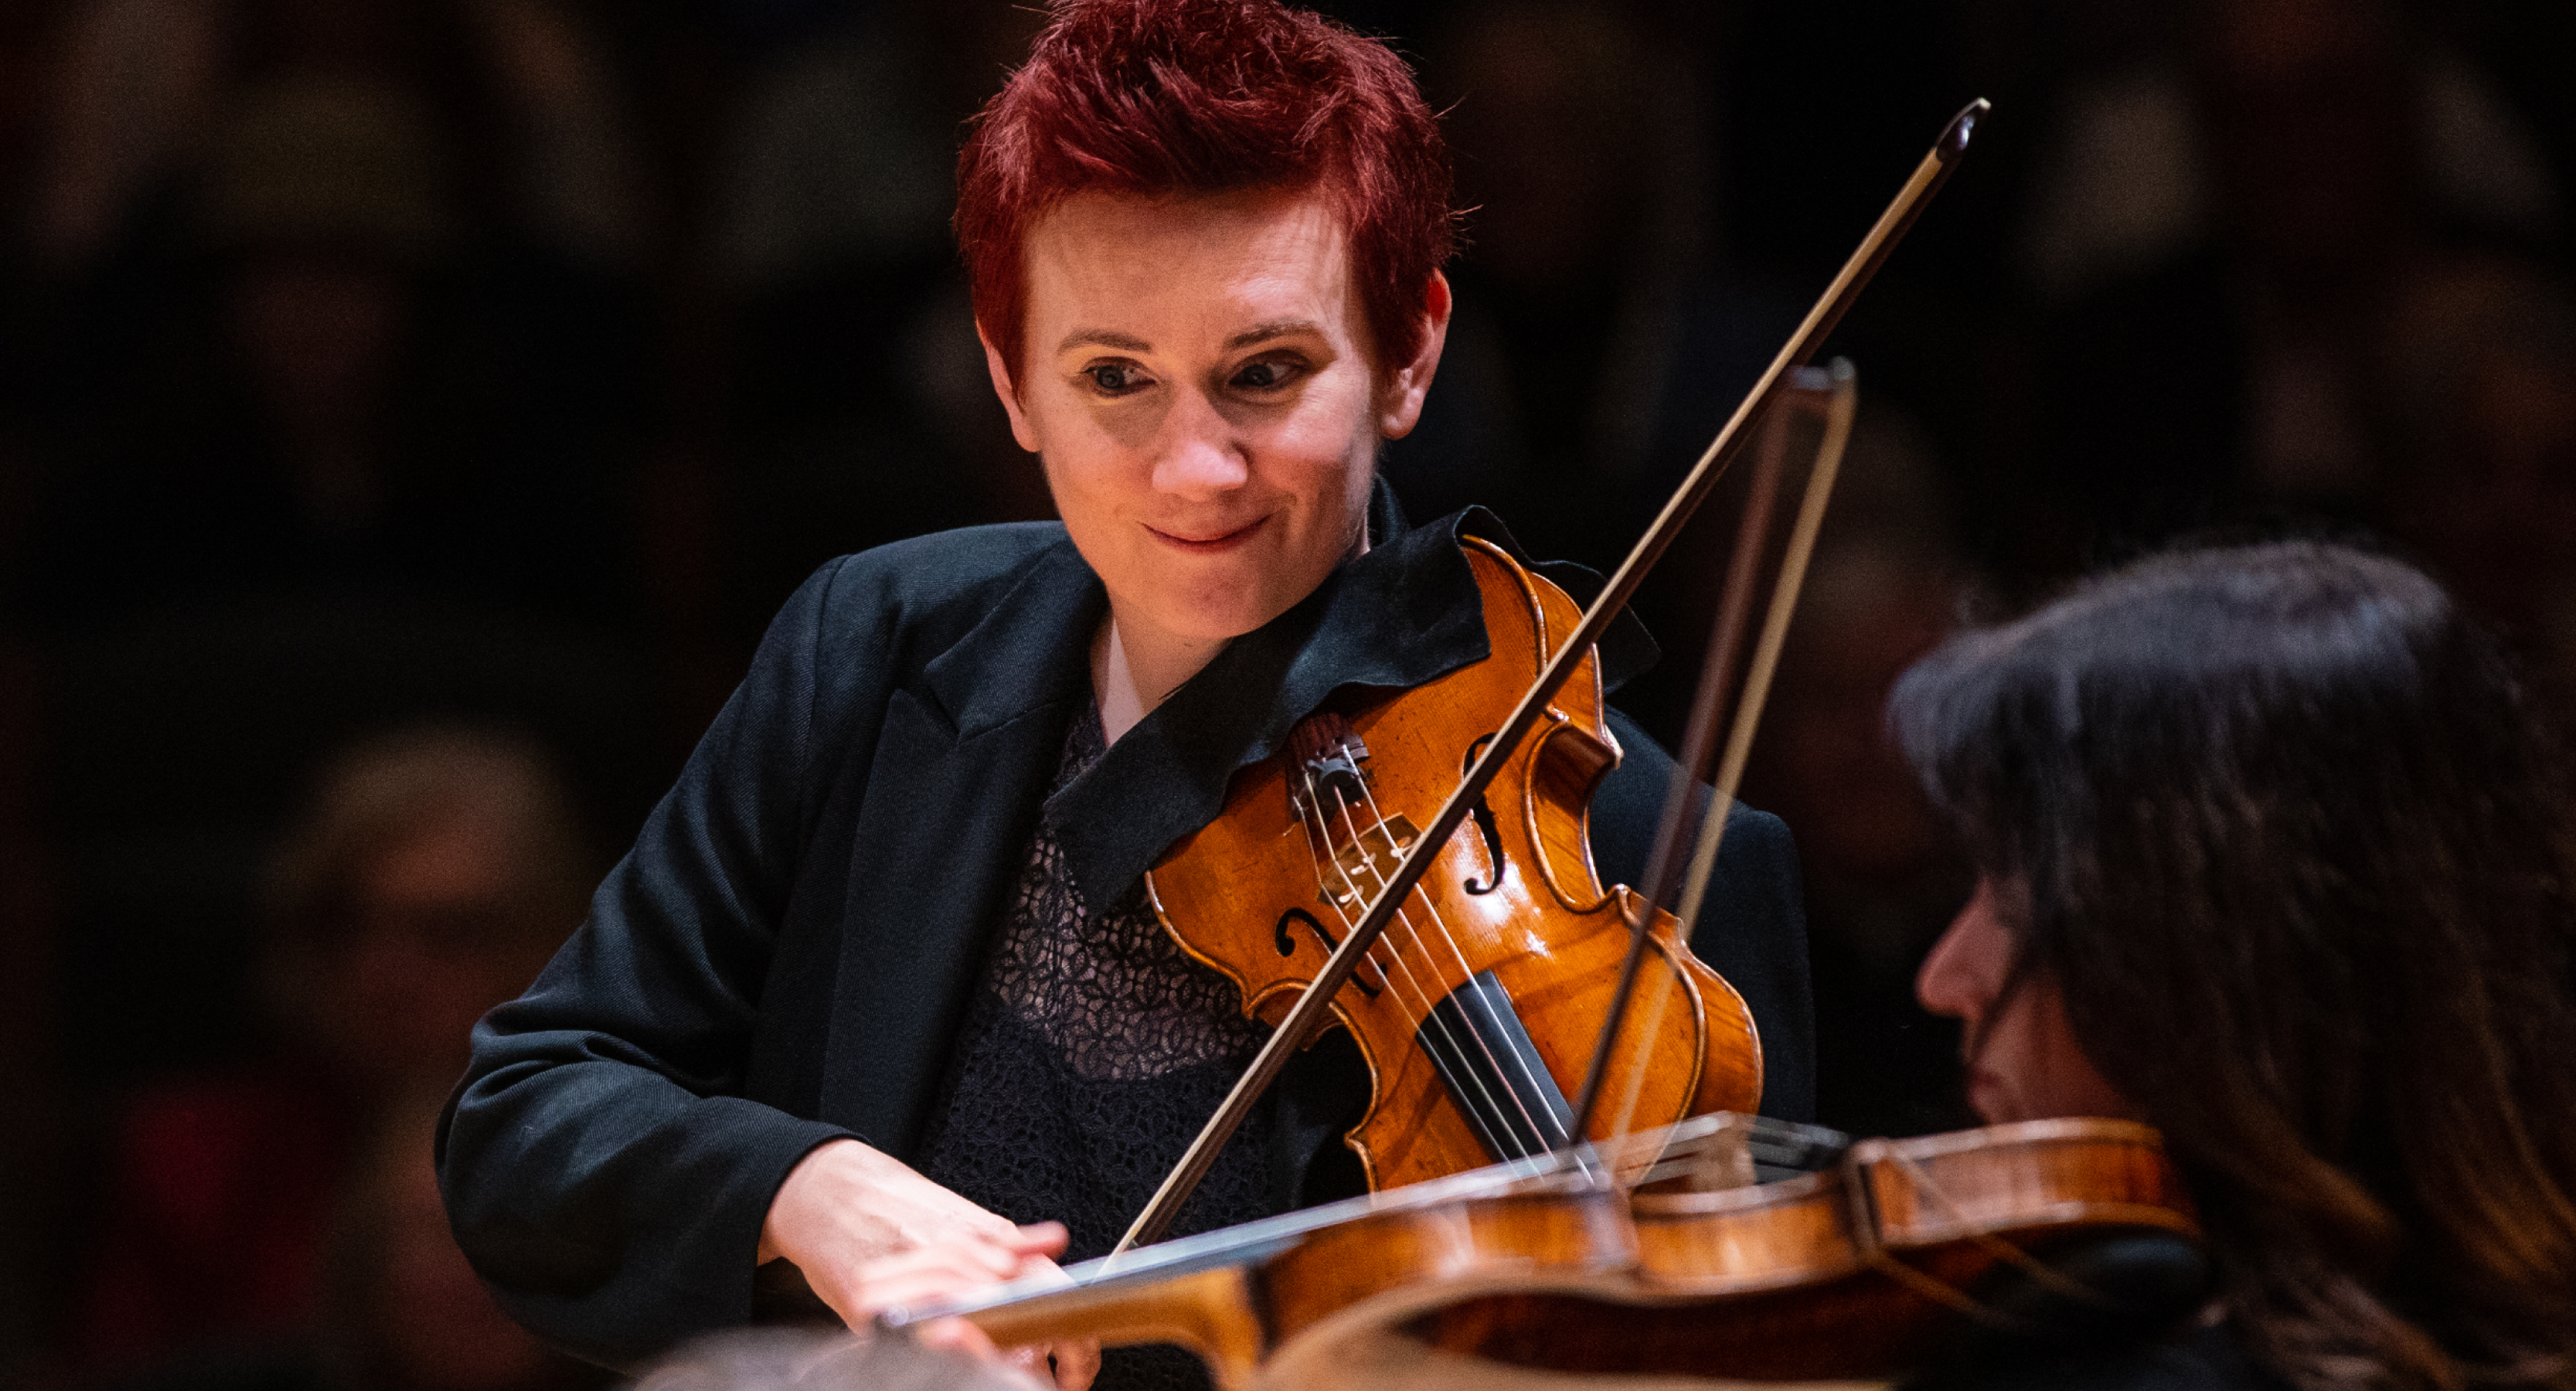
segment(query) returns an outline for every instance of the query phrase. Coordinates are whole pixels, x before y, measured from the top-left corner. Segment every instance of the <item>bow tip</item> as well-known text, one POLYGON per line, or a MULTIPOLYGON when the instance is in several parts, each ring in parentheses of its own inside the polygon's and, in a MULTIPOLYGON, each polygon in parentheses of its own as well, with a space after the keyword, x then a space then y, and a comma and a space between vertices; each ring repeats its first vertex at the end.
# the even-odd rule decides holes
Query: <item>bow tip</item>
POLYGON ((1979 97, 1959 112, 1947 126, 1936 146, 1940 158, 1946 163, 1956 159, 1965 151, 1978 123, 1991 110, 1991 102, 1979 97))

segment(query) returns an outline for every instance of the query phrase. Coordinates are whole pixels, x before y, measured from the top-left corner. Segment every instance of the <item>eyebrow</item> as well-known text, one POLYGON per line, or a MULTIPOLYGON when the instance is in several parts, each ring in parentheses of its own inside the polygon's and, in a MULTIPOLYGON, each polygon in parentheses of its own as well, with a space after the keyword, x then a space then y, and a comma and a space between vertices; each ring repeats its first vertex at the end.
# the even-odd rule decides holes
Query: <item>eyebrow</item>
POLYGON ((1321 332, 1320 327, 1310 320, 1281 320, 1264 323, 1230 337, 1225 344, 1226 349, 1232 350, 1269 340, 1305 332, 1321 332))
MULTIPOLYGON (((1151 344, 1133 335, 1103 328, 1077 328, 1060 342, 1058 351, 1063 352, 1080 346, 1095 345, 1127 352, 1151 352, 1151 344)), ((1229 351, 1298 333, 1322 331, 1313 321, 1297 319, 1262 323, 1228 338, 1223 346, 1229 351)))
POLYGON ((1150 344, 1134 336, 1107 329, 1078 328, 1063 339, 1058 348, 1059 353, 1083 345, 1097 345, 1130 352, 1150 352, 1150 344))

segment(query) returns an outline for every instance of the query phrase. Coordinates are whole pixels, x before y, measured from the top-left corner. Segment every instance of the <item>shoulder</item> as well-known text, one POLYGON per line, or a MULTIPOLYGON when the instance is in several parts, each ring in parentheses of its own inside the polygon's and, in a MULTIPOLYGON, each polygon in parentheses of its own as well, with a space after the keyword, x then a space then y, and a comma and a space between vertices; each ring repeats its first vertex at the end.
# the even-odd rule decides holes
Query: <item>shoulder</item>
POLYGON ((798 593, 819 624, 841 629, 893 619, 904 623, 937 625, 944 616, 964 631, 1045 562, 1073 557, 1071 543, 1061 522, 1026 522, 964 528, 915 537, 838 558, 823 565, 798 593))
MULTIPOLYGON (((1674 758, 1625 713, 1610 706, 1607 722, 1622 751, 1621 762, 1596 793, 1592 815, 1616 836, 1650 839, 1660 820, 1674 765, 1674 758)), ((1725 834, 1729 862, 1776 859, 1795 866, 1795 849, 1790 829, 1779 816, 1736 802, 1730 804, 1725 834)), ((1703 786, 1694 796, 1704 799, 1709 794, 1703 786)))
POLYGON ((734 697, 741 728, 785 734, 790 759, 828 747, 857 749, 895 691, 910 688, 941 706, 954 703, 927 693, 943 657, 968 649, 975 657, 947 680, 947 694, 961 699, 991 679, 1050 666, 1066 639, 1065 614, 1081 612, 1098 584, 1058 523, 1019 523, 944 531, 837 558, 818 568, 777 611, 734 697))
POLYGON ((1060 522, 991 525, 933 533, 837 558, 818 568, 777 612, 755 665, 778 664, 812 672, 812 687, 828 699, 837 686, 900 684, 1000 611, 1027 606, 1036 589, 1055 591, 1096 584, 1060 522))

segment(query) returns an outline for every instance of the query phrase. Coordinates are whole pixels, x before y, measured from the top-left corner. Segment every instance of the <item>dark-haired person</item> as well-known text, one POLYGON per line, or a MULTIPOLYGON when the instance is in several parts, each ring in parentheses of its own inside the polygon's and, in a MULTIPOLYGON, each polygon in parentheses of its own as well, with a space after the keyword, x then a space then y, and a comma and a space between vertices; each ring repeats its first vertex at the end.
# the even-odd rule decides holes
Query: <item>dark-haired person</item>
MULTIPOLYGON (((1459 532, 1508 538, 1481 512, 1412 528, 1373 474, 1379 442, 1411 428, 1433 376, 1448 319, 1449 168, 1434 119, 1387 48, 1271 0, 1087 0, 1065 6, 977 125, 961 159, 958 226, 995 388, 1021 443, 1039 455, 1064 522, 939 534, 832 562, 788 601, 738 690, 568 946, 524 997, 487 1017, 441 1140, 443 1182, 459 1238, 510 1310, 572 1351, 622 1364, 754 1313, 755 1265, 782 1256, 845 1318, 874 1307, 860 1273, 887 1256, 932 1251, 953 1280, 1006 1277, 1058 1250, 1098 1255, 1137 1211, 1262 1040, 1229 983, 1179 952, 1134 892, 1162 850, 1217 814, 1228 779, 1339 687, 1407 687, 1484 657, 1487 643, 1459 532)), ((1812 1097, 1803 935, 1793 855, 1777 820, 1741 810, 1696 947, 1749 1001, 1767 1052, 1766 1110, 1799 1117, 1812 1097)), ((1348 1187, 1354 1167, 1336 1141, 1368 1096, 1353 1049, 1304 1053, 1182 1212, 1181 1231, 1238 1223, 1348 1187)), ((1669 760, 1628 723, 1615 723, 1627 757, 1594 800, 1593 849, 1607 878, 1639 874, 1669 760)), ((1196 1363, 1112 1360, 1111 1382, 1187 1382, 1196 1363)), ((1057 1379, 1079 1385, 1095 1352, 1057 1348, 1057 1379)), ((1639 664, 1638 634, 1604 644, 1614 676, 1639 664)))
POLYGON ((2161 1129, 2201 1208, 2215 1257, 2215 1296, 2200 1324, 2154 1346, 2020 1369, 1995 1381, 2033 1386, 2374 1388, 2576 1387, 2576 824, 2566 760, 2492 643, 2426 576, 2393 560, 2325 544, 2285 543, 2172 554, 2123 569, 2016 623, 1955 638, 1908 673, 1892 695, 1892 720, 1926 785, 1959 826, 1983 874, 1975 896, 1921 968, 1923 1003, 1966 1022, 1972 1101, 1990 1122, 2082 1114, 2136 1117, 2161 1129))

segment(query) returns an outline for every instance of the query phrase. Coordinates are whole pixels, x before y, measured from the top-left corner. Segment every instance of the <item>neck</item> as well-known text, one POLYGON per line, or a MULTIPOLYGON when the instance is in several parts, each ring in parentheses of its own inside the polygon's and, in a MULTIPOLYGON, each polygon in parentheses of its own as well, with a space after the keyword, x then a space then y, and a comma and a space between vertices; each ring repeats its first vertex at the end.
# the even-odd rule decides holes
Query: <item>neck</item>
POLYGON ((1196 639, 1161 632, 1149 624, 1121 620, 1114 610, 1095 641, 1092 656, 1092 675, 1106 742, 1114 743, 1217 655, 1226 646, 1227 639, 1196 639))
MULTIPOLYGON (((1096 635, 1091 656, 1093 682, 1106 742, 1113 744, 1212 660, 1231 640, 1226 638, 1198 638, 1174 634, 1133 615, 1122 615, 1113 595, 1110 615, 1096 635)), ((1370 542, 1364 515, 1345 560, 1367 553, 1370 542)))

